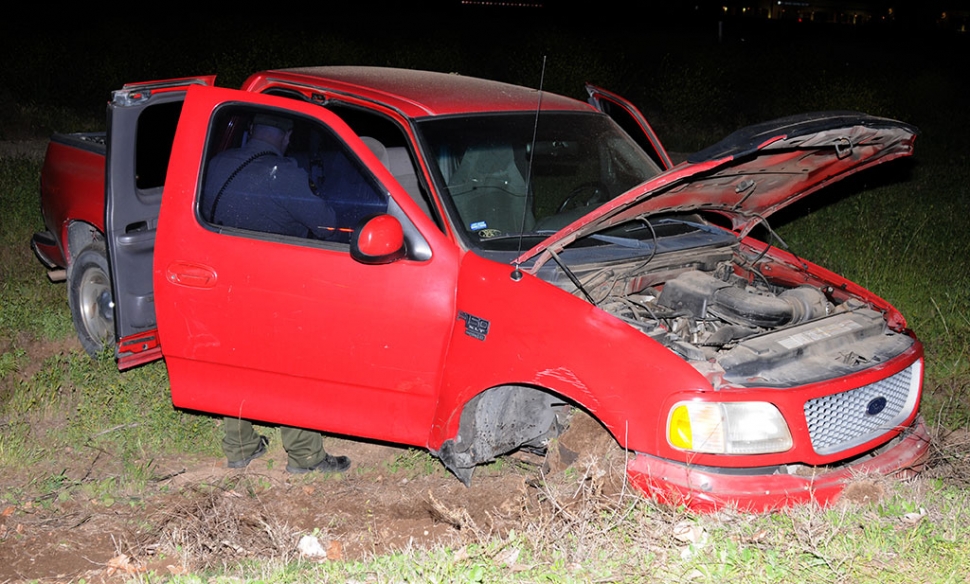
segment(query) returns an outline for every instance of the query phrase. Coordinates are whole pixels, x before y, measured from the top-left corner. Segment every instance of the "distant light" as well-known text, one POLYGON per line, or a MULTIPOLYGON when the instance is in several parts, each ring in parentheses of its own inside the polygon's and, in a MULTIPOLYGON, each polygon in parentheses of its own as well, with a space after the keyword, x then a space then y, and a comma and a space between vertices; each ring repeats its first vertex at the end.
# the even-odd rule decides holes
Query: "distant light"
POLYGON ((462 5, 471 5, 497 7, 510 8, 542 8, 544 4, 537 2, 512 2, 498 1, 476 0, 462 0, 462 5))

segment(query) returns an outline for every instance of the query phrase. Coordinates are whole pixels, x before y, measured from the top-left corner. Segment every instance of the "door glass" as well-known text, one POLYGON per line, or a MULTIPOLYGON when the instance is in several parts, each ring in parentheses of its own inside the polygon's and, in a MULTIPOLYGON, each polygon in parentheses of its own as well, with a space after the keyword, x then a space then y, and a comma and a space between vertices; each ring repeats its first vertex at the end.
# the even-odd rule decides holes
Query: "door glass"
POLYGON ((599 99, 598 105, 602 111, 611 117, 617 124, 621 126, 626 133, 637 142, 640 147, 646 152, 661 169, 668 167, 666 162, 661 155, 657 146, 650 142, 642 126, 628 110, 605 99, 599 99))
POLYGON ((256 108, 249 106, 226 106, 217 111, 210 131, 199 211, 202 221, 216 227, 242 230, 286 237, 346 243, 362 219, 388 211, 387 194, 354 155, 333 132, 315 120, 277 110, 256 108))
POLYGON ((182 100, 167 102, 148 107, 141 114, 138 119, 135 150, 135 172, 136 188, 145 190, 163 186, 167 170, 176 129, 182 107, 182 100))

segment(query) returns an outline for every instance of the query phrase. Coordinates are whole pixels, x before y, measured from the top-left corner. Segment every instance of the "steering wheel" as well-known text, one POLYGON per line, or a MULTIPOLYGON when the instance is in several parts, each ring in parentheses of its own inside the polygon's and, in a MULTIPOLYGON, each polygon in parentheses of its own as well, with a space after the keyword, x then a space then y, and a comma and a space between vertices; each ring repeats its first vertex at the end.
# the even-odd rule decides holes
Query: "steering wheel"
POLYGON ((606 201, 608 197, 608 191, 605 185, 600 181, 589 181, 576 186, 562 202, 557 209, 557 213, 562 213, 568 210, 583 207, 594 207, 606 201))

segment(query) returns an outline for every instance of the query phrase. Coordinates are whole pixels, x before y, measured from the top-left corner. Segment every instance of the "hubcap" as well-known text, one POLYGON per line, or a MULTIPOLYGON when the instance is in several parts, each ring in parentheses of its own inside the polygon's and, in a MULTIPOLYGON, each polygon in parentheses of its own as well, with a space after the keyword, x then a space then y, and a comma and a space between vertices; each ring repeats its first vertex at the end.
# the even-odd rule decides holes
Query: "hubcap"
POLYGON ((82 320, 89 337, 96 340, 105 341, 113 334, 113 306, 109 281, 107 276, 100 268, 90 268, 85 271, 80 285, 79 302, 79 307, 82 320))

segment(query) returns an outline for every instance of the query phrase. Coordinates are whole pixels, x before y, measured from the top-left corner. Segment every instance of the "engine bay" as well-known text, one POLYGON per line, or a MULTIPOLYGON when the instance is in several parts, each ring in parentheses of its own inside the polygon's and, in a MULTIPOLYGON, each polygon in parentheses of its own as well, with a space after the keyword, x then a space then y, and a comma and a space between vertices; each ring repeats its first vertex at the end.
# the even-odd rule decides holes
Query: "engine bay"
POLYGON ((771 270, 779 263, 769 255, 753 251, 721 228, 684 222, 692 228, 653 241, 658 251, 641 261, 577 267, 576 274, 590 298, 600 308, 653 338, 703 372, 716 388, 727 385, 750 387, 790 387, 842 376, 891 359, 912 346, 914 340, 906 333, 889 328, 885 315, 865 301, 806 276, 794 283, 790 274, 801 269, 787 264, 784 270, 771 270), (776 272, 789 274, 786 279, 765 276, 776 272))

